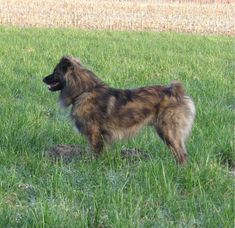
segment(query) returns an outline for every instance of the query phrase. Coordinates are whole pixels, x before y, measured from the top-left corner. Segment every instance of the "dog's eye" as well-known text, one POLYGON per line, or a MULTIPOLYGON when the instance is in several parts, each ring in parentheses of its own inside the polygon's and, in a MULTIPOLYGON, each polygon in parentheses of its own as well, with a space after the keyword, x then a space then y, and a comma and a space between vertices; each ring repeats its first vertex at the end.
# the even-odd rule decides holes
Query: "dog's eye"
POLYGON ((63 74, 57 72, 57 73, 54 74, 55 81, 56 80, 61 81, 63 78, 63 74))
POLYGON ((58 72, 54 72, 54 77, 59 78, 59 73, 58 72))

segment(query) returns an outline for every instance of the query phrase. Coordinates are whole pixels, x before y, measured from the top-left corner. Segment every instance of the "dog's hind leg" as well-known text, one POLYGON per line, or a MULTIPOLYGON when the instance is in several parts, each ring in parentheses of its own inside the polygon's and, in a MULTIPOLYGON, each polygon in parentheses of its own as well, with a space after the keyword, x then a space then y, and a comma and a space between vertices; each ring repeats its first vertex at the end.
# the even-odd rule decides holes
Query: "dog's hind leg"
POLYGON ((183 165, 187 163, 187 151, 185 145, 185 141, 191 130, 194 119, 195 113, 195 108, 193 103, 191 99, 187 97, 184 97, 182 102, 175 105, 172 105, 166 108, 160 113, 154 125, 160 137, 166 144, 171 150, 175 156, 178 162, 183 165))
POLYGON ((179 163, 183 165, 187 163, 187 153, 184 142, 181 137, 180 135, 174 134, 176 133, 171 130, 173 129, 166 129, 166 127, 165 125, 163 130, 160 125, 159 127, 156 127, 158 134, 160 137, 166 144, 170 149, 174 155, 176 159, 179 163))

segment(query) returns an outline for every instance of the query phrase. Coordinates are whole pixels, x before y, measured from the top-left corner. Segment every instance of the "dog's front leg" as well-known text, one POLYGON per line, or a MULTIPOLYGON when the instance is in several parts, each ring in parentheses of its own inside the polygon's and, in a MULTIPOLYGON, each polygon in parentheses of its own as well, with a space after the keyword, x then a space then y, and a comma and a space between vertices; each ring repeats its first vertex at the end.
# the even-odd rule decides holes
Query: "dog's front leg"
POLYGON ((96 156, 99 156, 102 152, 104 144, 102 136, 100 130, 98 126, 94 124, 95 125, 90 126, 88 129, 87 134, 88 132, 87 136, 91 147, 96 156))

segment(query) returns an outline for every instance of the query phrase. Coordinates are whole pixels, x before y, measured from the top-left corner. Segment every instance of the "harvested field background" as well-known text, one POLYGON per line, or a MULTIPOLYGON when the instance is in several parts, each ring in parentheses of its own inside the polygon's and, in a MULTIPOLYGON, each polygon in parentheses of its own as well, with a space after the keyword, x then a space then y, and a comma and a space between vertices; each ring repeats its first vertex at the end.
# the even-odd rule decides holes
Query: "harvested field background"
POLYGON ((108 1, 102 0, 97 1, 77 0, 63 0, 59 1, 55 0, 0 0, 0 25, 9 25, 27 27, 63 27, 87 29, 122 30, 151 31, 169 31, 212 34, 218 34, 235 35, 234 19, 235 9, 235 0, 219 1, 151 1, 136 0, 122 1, 112 0, 108 1))

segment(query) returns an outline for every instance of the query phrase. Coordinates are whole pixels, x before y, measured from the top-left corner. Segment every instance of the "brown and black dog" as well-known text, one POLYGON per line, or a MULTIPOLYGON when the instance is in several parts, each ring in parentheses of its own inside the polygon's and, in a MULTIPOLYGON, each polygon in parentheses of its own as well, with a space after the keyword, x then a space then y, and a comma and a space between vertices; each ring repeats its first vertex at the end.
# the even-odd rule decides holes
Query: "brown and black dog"
POLYGON ((185 164, 187 159, 187 152, 185 146, 185 141, 191 130, 194 121, 195 111, 195 107, 193 102, 190 97, 186 96, 181 83, 173 81, 169 87, 159 85, 139 88, 135 89, 117 89, 109 87, 92 72, 83 66, 80 61, 76 58, 65 56, 60 61, 55 68, 52 74, 44 78, 43 82, 47 84, 50 91, 60 91, 60 101, 64 107, 72 106, 71 113, 71 117, 77 129, 87 137, 92 149, 97 155, 101 153, 105 142, 110 143, 117 139, 128 138, 137 134, 142 127, 146 125, 154 127, 161 138, 171 150, 180 164, 185 164))

